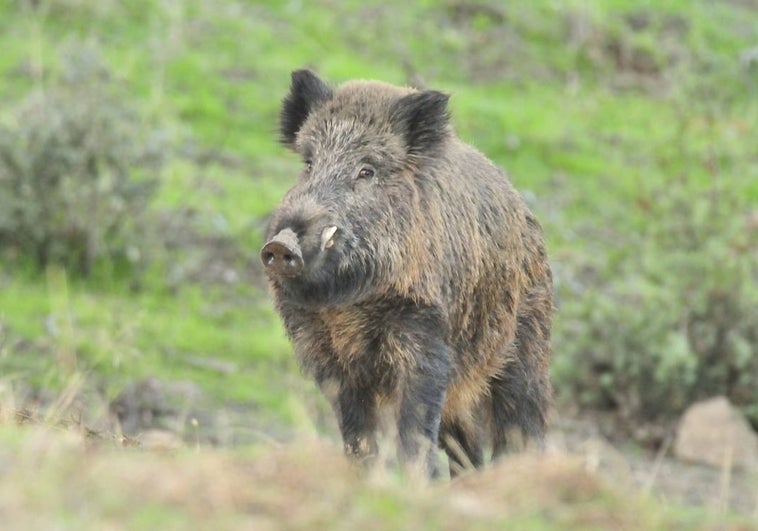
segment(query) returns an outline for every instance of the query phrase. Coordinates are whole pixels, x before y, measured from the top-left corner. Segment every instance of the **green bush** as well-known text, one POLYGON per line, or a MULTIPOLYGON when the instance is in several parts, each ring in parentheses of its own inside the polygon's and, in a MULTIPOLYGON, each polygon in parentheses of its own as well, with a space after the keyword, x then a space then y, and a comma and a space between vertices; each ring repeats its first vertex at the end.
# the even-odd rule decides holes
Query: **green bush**
POLYGON ((140 219, 158 182, 158 171, 162 161, 160 146, 144 130, 136 107, 118 85, 93 48, 78 46, 63 57, 61 73, 53 76, 17 107, 7 122, 0 127, 0 246, 8 253, 29 257, 41 267, 53 262, 67 267, 71 272, 88 275, 100 259, 114 259, 133 264, 140 260, 140 219))
MULTIPOLYGON (((587 259, 561 272, 567 281, 560 284, 561 305, 556 334, 555 376, 558 388, 567 399, 594 408, 612 408, 632 434, 662 435, 663 429, 640 430, 641 426, 662 428, 696 399, 723 394, 746 413, 753 424, 758 425, 758 233, 758 212, 739 192, 738 182, 722 178, 705 189, 684 178, 652 193, 639 206, 649 221, 640 224, 641 232, 634 237, 616 237, 617 247, 600 259, 587 259)), ((607 222, 607 226, 620 226, 619 219, 607 222)))

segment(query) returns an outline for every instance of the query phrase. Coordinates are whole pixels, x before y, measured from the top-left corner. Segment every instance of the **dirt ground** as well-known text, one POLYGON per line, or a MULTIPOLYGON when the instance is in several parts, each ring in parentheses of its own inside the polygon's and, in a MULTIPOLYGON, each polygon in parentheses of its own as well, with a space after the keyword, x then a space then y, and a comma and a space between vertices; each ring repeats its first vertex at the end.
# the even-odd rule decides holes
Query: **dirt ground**
POLYGON ((615 441, 611 442, 601 434, 598 417, 586 416, 581 418, 565 417, 554 420, 549 439, 549 448, 553 451, 566 451, 584 456, 588 466, 610 482, 627 486, 634 491, 648 493, 665 502, 704 507, 716 511, 730 510, 746 516, 754 516, 758 522, 758 471, 751 472, 740 470, 717 469, 709 466, 681 461, 673 457, 671 441, 666 441, 658 451, 647 450, 631 442, 615 441))

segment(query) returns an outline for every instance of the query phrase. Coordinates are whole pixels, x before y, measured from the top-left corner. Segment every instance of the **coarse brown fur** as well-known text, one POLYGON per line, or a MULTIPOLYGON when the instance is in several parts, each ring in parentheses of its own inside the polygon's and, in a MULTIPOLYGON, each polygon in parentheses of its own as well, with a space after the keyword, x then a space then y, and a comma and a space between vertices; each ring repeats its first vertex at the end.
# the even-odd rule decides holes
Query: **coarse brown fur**
POLYGON ((449 455, 451 472, 484 463, 484 447, 491 447, 495 456, 505 451, 510 427, 542 444, 552 390, 548 378, 552 311, 552 281, 540 226, 503 172, 478 151, 457 139, 449 123, 445 95, 369 81, 348 82, 334 90, 310 71, 297 71, 283 106, 281 120, 282 142, 302 155, 307 168, 272 216, 265 236, 268 241, 290 228, 297 236, 297 253, 302 253, 303 270, 293 277, 269 272, 270 287, 302 368, 314 377, 335 409, 348 453, 363 457, 376 455, 376 434, 388 416, 398 431, 400 458, 407 461, 422 459, 434 474, 434 447, 438 443, 449 455), (324 246, 324 230, 336 226, 335 237, 324 246))

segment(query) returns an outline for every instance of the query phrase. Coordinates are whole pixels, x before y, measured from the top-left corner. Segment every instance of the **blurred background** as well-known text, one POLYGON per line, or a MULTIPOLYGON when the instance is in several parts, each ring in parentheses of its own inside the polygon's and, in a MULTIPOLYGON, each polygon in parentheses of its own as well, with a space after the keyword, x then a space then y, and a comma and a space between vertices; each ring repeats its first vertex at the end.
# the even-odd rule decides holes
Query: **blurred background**
POLYGON ((383 1, 7 0, 0 2, 0 401, 27 419, 54 415, 101 433, 123 432, 129 438, 152 428, 223 446, 272 439, 286 441, 302 430, 336 436, 331 414, 310 382, 300 376, 267 293, 257 258, 266 217, 299 173, 300 161, 277 143, 277 115, 292 70, 308 65, 334 84, 358 77, 447 91, 457 134, 505 168, 545 227, 556 285, 553 379, 557 396, 555 419, 587 418, 608 437, 655 450, 666 444, 681 413, 696 400, 723 394, 758 428, 758 3, 754 0, 383 1))

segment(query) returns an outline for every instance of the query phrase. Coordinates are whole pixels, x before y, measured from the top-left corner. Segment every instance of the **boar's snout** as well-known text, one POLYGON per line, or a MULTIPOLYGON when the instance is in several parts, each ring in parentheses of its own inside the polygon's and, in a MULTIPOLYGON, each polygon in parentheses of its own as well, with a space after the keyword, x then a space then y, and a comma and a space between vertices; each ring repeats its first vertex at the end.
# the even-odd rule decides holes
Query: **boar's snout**
POLYGON ((299 275, 301 273, 304 264, 302 254, 297 235, 290 229, 284 229, 277 234, 268 242, 263 247, 261 251, 261 259, 267 273, 279 276, 292 277, 299 275))

